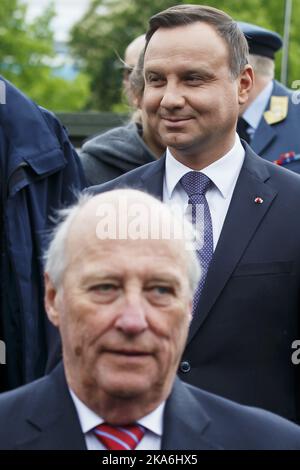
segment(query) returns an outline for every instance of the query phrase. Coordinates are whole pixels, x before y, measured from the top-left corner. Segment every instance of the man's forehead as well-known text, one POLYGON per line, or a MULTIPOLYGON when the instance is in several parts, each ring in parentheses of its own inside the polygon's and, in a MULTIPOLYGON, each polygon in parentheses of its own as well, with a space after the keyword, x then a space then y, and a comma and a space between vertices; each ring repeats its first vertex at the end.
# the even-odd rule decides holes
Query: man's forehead
POLYGON ((72 272, 77 266, 82 273, 91 272, 95 274, 100 274, 104 271, 122 275, 121 274, 125 272, 144 272, 150 276, 154 275, 158 276, 162 269, 166 274, 176 272, 180 278, 187 269, 187 262, 183 246, 179 241, 173 240, 131 240, 99 239, 93 233, 92 235, 83 238, 79 237, 76 243, 68 246, 68 259, 72 272))
POLYGON ((190 57, 201 57, 204 53, 209 57, 212 55, 228 55, 228 48, 223 38, 221 38, 215 28, 207 23, 198 21, 187 25, 181 25, 169 28, 158 28, 150 39, 145 52, 144 65, 145 70, 149 63, 164 57, 168 58, 171 50, 173 56, 179 56, 188 61, 190 57))
POLYGON ((118 213, 116 217, 106 217, 94 211, 85 214, 83 210, 78 218, 71 224, 67 241, 67 248, 70 253, 79 251, 81 252, 101 252, 114 254, 116 252, 135 252, 135 256, 142 256, 143 254, 175 257, 179 250, 183 251, 185 247, 184 228, 180 234, 177 235, 174 227, 161 213, 159 219, 154 212, 155 224, 150 212, 148 218, 136 219, 133 217, 119 217, 118 213))
POLYGON ((122 253, 134 252, 135 257, 152 256, 168 256, 178 260, 178 249, 184 250, 184 240, 169 239, 143 238, 141 237, 137 239, 129 236, 124 236, 124 238, 106 236, 105 232, 97 234, 97 230, 84 230, 79 236, 74 235, 74 240, 82 250, 90 251, 95 251, 95 253, 101 253, 101 257, 109 254, 109 256, 118 253, 118 257, 122 253))

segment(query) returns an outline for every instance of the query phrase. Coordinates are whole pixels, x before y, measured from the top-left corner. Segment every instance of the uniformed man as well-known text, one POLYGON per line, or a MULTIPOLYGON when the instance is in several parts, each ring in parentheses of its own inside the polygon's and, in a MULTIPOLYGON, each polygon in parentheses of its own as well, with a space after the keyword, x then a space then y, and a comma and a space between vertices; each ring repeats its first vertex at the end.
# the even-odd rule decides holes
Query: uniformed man
POLYGON ((238 22, 247 39, 250 52, 250 62, 255 72, 255 82, 247 103, 241 107, 241 116, 238 123, 238 134, 250 144, 254 151, 264 158, 300 174, 300 136, 299 132, 300 118, 300 106, 292 101, 293 92, 274 79, 274 73, 275 65, 274 61, 275 53, 282 48, 282 39, 278 33, 248 23, 238 22))

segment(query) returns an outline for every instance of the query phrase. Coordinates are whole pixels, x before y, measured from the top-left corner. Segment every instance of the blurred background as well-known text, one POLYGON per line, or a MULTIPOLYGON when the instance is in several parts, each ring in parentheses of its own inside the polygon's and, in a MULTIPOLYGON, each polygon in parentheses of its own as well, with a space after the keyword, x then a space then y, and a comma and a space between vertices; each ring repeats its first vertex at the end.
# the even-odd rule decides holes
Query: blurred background
MULTIPOLYGON (((147 21, 150 16, 163 9, 178 3, 192 3, 165 0, 0 0, 0 53, 0 74, 8 79, 39 104, 56 112, 93 112, 124 113, 128 112, 126 101, 122 95, 122 71, 120 57, 122 58, 126 47, 132 40, 147 30, 147 21)), ((283 36, 286 21, 286 29, 289 33, 287 53, 286 83, 289 87, 295 80, 300 79, 300 0, 206 0, 194 3, 210 5, 224 10, 235 19, 253 23, 276 31, 283 36), (292 8, 291 15, 287 14, 287 6, 292 8)), ((282 51, 277 55, 276 70, 276 78, 281 79, 282 51)))

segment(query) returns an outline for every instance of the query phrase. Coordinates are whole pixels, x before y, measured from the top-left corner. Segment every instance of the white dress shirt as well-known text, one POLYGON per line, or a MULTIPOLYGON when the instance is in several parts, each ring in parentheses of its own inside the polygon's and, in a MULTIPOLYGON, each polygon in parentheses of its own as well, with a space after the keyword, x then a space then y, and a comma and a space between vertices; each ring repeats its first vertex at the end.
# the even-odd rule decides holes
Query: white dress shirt
MULTIPOLYGON (((245 152, 243 147, 237 134, 236 135, 235 144, 231 150, 224 156, 200 171, 209 177, 214 184, 206 191, 206 197, 211 214, 213 230, 213 245, 215 250, 231 200, 232 196, 245 156, 245 152)), ((169 205, 175 212, 182 211, 181 214, 185 214, 188 204, 188 195, 180 183, 180 179, 192 169, 177 161, 172 155, 169 149, 167 149, 166 156, 165 175, 163 189, 163 201, 169 205)))
POLYGON ((243 114, 243 118, 245 119, 249 126, 247 133, 252 137, 259 125, 261 119, 269 101, 273 90, 273 81, 271 81, 260 93, 255 99, 249 106, 243 114))
MULTIPOLYGON (((105 421, 85 405, 75 394, 70 388, 69 390, 76 409, 86 444, 88 450, 106 450, 106 448, 97 438, 93 433, 93 429, 105 421)), ((135 450, 160 450, 163 430, 163 417, 165 402, 164 402, 152 412, 138 421, 139 424, 146 428, 145 434, 135 450)))

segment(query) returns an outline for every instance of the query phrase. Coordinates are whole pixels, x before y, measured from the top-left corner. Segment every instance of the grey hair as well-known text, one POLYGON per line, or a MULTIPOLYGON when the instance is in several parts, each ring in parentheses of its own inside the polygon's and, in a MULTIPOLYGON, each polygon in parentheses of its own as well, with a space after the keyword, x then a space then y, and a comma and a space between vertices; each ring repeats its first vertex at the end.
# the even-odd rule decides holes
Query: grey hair
MULTIPOLYGON (((73 206, 63 209, 58 212, 58 222, 56 228, 53 230, 51 239, 47 250, 44 255, 44 263, 45 271, 49 276, 56 290, 61 286, 65 270, 67 265, 66 250, 67 241, 71 225, 79 213, 95 196, 87 193, 84 193, 78 196, 78 200, 73 206)), ((191 294, 193 295, 198 285, 201 275, 201 270, 196 250, 196 242, 197 236, 194 228, 190 222, 186 219, 182 220, 174 214, 169 207, 146 193, 142 193, 143 195, 154 200, 161 205, 164 211, 168 211, 171 220, 176 228, 180 228, 183 235, 182 239, 185 243, 186 255, 188 270, 188 278, 191 294)), ((130 193, 140 193, 142 192, 135 190, 128 189, 123 191, 130 193)))
POLYGON ((268 77, 271 79, 273 79, 275 75, 275 65, 274 61, 270 58, 258 55, 256 55, 250 54, 249 58, 249 62, 253 68, 256 75, 265 76, 263 77, 268 77))
POLYGON ((178 26, 182 26, 198 22, 202 22, 211 25, 219 35, 226 43, 229 55, 229 66, 232 78, 236 79, 248 63, 249 59, 249 49, 247 40, 235 21, 228 15, 222 11, 212 7, 201 5, 184 4, 171 7, 151 17, 149 21, 149 28, 146 34, 146 41, 145 52, 153 34, 160 28, 173 28, 178 26))

